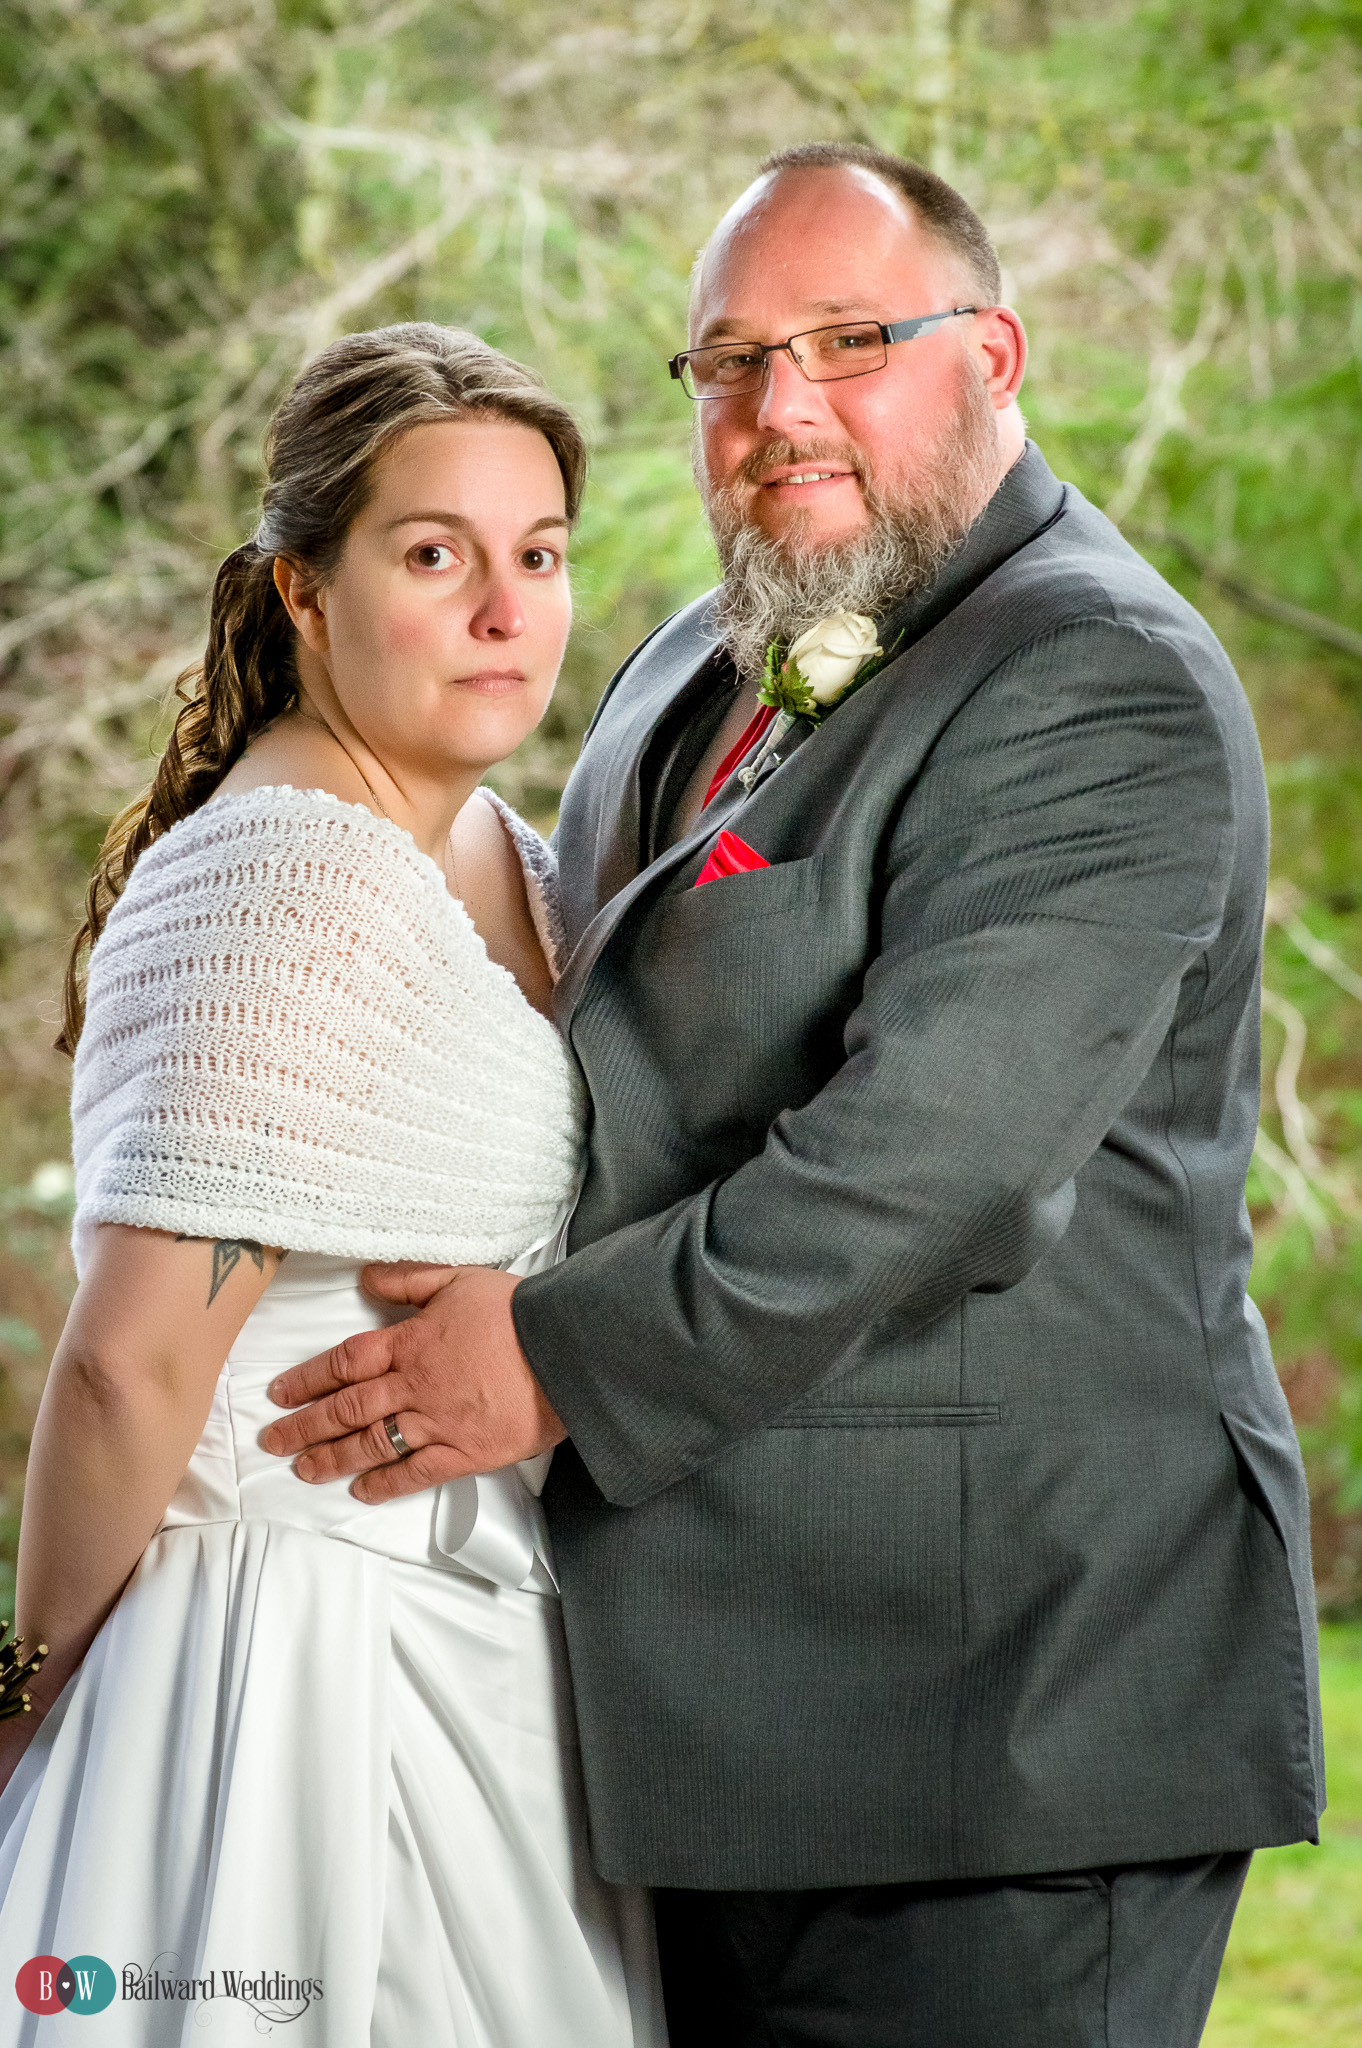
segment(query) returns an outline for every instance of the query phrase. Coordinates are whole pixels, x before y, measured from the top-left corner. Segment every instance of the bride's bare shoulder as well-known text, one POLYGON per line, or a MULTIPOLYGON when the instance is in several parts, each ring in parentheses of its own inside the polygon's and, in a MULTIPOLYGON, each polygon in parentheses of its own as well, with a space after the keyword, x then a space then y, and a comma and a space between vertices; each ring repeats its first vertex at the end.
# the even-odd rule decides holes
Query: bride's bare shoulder
POLYGON ((298 789, 320 789, 346 802, 372 807, 370 794, 357 769, 329 732, 298 717, 284 718, 256 737, 217 787, 215 794, 241 794, 257 788, 288 785, 298 789))
POLYGON ((449 881, 483 939, 491 958, 510 970, 533 1006, 548 1014, 551 1007, 552 980, 531 916, 523 865, 497 808, 476 790, 455 818, 449 841, 449 881))
POLYGON ((494 804, 487 800, 487 793, 479 786, 456 815, 450 836, 451 851, 457 863, 476 867, 489 881, 494 878, 504 887, 520 889, 522 885, 520 862, 510 837, 494 804))

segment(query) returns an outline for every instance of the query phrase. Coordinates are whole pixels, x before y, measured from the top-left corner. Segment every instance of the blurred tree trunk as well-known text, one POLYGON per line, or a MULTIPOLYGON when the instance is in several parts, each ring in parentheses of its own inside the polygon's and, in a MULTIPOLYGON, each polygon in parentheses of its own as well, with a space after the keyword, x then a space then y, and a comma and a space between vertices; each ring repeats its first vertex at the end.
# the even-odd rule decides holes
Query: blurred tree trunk
POLYGON ((913 0, 914 96, 921 112, 927 143, 926 155, 929 167, 945 178, 952 177, 954 166, 952 110, 955 52, 953 34, 954 0, 913 0))

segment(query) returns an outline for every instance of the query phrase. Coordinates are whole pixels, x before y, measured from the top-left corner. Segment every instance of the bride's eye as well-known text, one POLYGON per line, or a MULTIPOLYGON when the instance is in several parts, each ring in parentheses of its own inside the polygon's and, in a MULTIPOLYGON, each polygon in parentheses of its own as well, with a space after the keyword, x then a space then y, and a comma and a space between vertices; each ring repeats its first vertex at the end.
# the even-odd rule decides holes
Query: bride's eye
POLYGON ((532 573, 545 574, 553 572, 558 566, 560 558, 554 550, 542 547, 534 546, 523 551, 521 558, 524 567, 532 573))
POLYGON ((457 560, 455 551, 446 543, 429 542, 420 544, 411 551, 409 559, 415 566, 427 570, 441 570, 452 566, 457 560))

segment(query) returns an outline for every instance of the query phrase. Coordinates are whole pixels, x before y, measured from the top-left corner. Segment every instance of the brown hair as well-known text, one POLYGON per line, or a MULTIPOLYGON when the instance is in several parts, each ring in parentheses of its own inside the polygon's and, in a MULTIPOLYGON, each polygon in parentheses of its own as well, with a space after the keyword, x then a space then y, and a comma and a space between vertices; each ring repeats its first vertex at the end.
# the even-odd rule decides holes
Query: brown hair
POLYGON ((800 169, 851 166, 868 170, 901 193, 913 207, 925 230, 960 256, 969 269, 985 306, 995 306, 1001 298, 1002 284, 998 257, 982 220, 955 189, 939 176, 913 161, 861 144, 834 142, 811 142, 771 154, 759 165, 762 175, 800 169))
POLYGON ((414 322, 343 337, 323 349, 300 374, 271 420, 265 444, 267 479, 255 535, 225 559, 214 582, 205 655, 175 685, 182 706, 150 788, 112 820, 86 895, 85 916, 68 962, 59 1049, 73 1054, 84 1020, 84 962, 141 853, 172 826, 204 803, 253 739, 297 700, 293 626, 273 582, 274 560, 281 555, 305 567, 319 588, 335 573, 351 524, 369 499, 376 464, 397 438, 423 424, 478 415, 524 424, 544 434, 562 471, 568 521, 576 518, 586 478, 587 450, 573 416, 533 372, 465 330, 414 322))

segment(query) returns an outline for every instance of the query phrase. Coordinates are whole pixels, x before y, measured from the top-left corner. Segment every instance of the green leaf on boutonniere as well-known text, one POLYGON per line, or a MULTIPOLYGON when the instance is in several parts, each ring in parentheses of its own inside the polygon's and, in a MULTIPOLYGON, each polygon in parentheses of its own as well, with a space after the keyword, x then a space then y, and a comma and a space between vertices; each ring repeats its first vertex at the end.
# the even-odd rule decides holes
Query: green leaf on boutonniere
POLYGON ((808 683, 784 656, 780 643, 774 641, 767 647, 763 679, 758 695, 759 702, 793 717, 805 716, 818 720, 821 712, 808 683))
POLYGON ((852 671, 842 679, 823 683, 821 688, 805 675, 800 665, 801 654, 812 662, 822 650, 815 646, 819 636, 839 625, 843 616, 853 621, 863 634, 874 632, 870 621, 855 615, 838 615, 834 620, 821 622, 798 639, 787 654, 778 641, 767 647, 763 679, 758 695, 759 701, 783 713, 788 719, 805 718, 817 724, 838 704, 881 670, 895 655, 903 636, 901 631, 887 651, 874 642, 852 671))
POLYGON ((840 613, 802 636, 785 656, 778 641, 768 645, 759 701, 780 713, 769 728, 754 758, 738 775, 739 782, 750 794, 768 758, 774 754, 795 721, 801 717, 818 726, 829 711, 883 668, 893 657, 903 637, 901 632, 888 650, 882 650, 874 639, 872 622, 857 615, 840 613), (826 660, 811 680, 799 667, 801 653, 828 652, 818 646, 819 637, 827 638, 826 629, 839 626, 843 620, 849 620, 862 637, 872 642, 857 666, 851 667, 856 648, 834 653, 834 661, 850 672, 828 675, 826 660))

